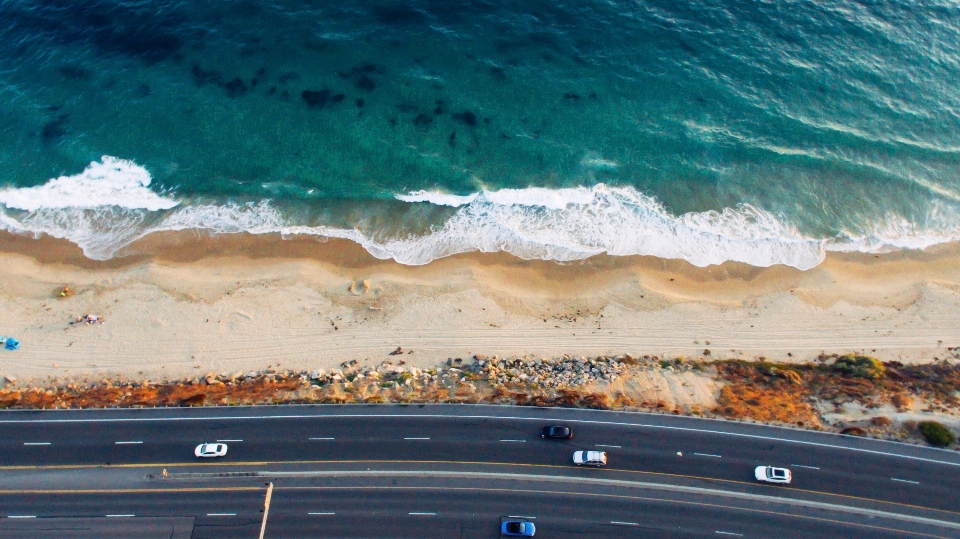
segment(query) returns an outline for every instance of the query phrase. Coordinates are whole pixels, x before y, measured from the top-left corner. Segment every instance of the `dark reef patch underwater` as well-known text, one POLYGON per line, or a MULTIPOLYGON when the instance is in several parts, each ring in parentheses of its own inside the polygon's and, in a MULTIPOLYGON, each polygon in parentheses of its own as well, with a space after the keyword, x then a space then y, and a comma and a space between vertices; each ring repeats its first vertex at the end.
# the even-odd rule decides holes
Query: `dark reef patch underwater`
POLYGON ((68 238, 93 258, 108 258, 142 235, 163 230, 305 234, 352 239, 376 256, 414 265, 467 250, 506 251, 520 257, 571 261, 603 252, 679 258, 701 266, 731 260, 757 265, 815 266, 828 250, 873 251, 922 247, 960 239, 960 5, 943 1, 781 3, 644 1, 631 2, 438 0, 317 2, 298 0, 200 2, 92 0, 6 0, 0 11, 0 229, 68 238))

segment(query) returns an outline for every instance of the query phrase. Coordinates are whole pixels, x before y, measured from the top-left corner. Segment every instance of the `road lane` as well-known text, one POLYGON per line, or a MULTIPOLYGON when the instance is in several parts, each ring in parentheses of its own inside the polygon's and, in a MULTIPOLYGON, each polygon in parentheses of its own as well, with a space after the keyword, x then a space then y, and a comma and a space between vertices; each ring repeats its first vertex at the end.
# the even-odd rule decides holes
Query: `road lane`
MULTIPOLYGON (((500 517, 514 515, 535 517, 539 535, 557 538, 660 537, 690 538, 711 535, 720 530, 757 538, 774 536, 785 539, 836 537, 890 538, 895 537, 951 537, 940 530, 912 526, 896 527, 887 522, 866 520, 850 522, 820 511, 786 515, 762 505, 748 508, 694 498, 665 500, 639 495, 609 495, 578 492, 553 492, 538 490, 532 485, 520 489, 369 485, 327 486, 276 486, 267 528, 267 538, 349 537, 366 538, 381 537, 495 538, 500 517), (628 530, 615 523, 636 523, 628 530)), ((254 537, 259 529, 264 487, 248 489, 230 488, 113 493, 108 490, 85 494, 0 496, 0 505, 6 510, 40 517, 102 518, 106 515, 137 515, 129 519, 152 517, 192 517, 196 523, 193 536, 210 539, 254 537)), ((0 537, 4 537, 4 519, 0 517, 0 537)))
POLYGON ((598 441, 621 447, 608 449, 611 469, 671 474, 731 481, 752 481, 752 467, 769 464, 787 467, 801 461, 811 468, 794 470, 793 488, 880 499, 908 504, 949 509, 957 506, 957 487, 960 483, 960 468, 920 460, 764 439, 735 437, 685 430, 666 430, 624 425, 574 424, 575 436, 572 440, 541 440, 537 432, 542 422, 499 418, 361 417, 320 416, 311 418, 229 419, 218 421, 153 422, 141 421, 83 423, 80 430, 75 423, 0 423, 0 465, 115 464, 193 462, 194 445, 219 439, 244 440, 232 443, 227 456, 219 462, 331 460, 424 460, 470 462, 500 462, 568 466, 573 451, 595 449, 598 441), (24 446, 24 440, 47 440, 50 446, 24 446), (321 443, 314 439, 319 431, 328 439, 321 443), (891 488, 893 477, 906 483, 891 488))

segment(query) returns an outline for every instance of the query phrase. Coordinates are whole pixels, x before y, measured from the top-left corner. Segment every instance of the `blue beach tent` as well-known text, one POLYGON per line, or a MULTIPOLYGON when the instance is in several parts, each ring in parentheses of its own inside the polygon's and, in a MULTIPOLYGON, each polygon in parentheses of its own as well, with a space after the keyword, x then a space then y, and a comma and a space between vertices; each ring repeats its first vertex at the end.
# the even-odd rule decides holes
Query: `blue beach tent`
POLYGON ((4 340, 6 350, 17 350, 20 346, 20 342, 11 337, 4 340))

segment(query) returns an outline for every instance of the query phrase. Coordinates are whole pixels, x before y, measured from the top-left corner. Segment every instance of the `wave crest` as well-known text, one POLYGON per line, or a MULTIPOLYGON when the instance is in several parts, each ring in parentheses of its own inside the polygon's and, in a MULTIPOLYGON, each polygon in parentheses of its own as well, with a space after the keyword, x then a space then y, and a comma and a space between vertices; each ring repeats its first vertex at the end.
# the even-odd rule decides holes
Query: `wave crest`
POLYGON ((100 162, 92 162, 79 174, 52 179, 40 186, 25 188, 9 188, 0 190, 0 202, 8 208, 30 211, 45 209, 80 208, 95 208, 107 206, 154 211, 174 208, 180 202, 159 195, 148 188, 152 178, 148 171, 134 162, 105 155, 100 162))

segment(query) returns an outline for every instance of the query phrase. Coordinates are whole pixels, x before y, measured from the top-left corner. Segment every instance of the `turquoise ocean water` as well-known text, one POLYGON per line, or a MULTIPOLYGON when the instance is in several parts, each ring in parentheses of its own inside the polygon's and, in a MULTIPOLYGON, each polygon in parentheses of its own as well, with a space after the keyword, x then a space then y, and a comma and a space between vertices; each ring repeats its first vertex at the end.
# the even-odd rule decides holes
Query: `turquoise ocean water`
POLYGON ((745 1, 482 0, 331 1, 0 0, 0 229, 68 238, 93 259, 109 258, 135 239, 159 230, 304 234, 352 239, 376 256, 414 265, 467 250, 506 251, 520 257, 568 261, 603 253, 684 259, 701 266, 733 260, 760 266, 785 264, 804 269, 817 265, 828 250, 875 251, 923 247, 960 239, 960 5, 952 1, 745 1))

